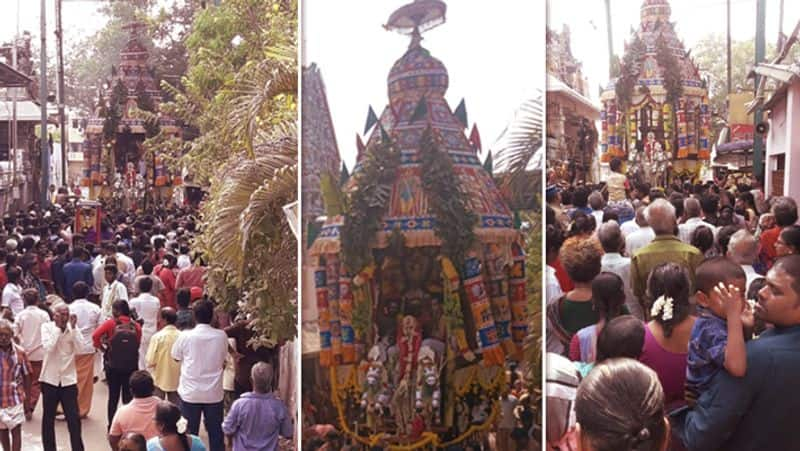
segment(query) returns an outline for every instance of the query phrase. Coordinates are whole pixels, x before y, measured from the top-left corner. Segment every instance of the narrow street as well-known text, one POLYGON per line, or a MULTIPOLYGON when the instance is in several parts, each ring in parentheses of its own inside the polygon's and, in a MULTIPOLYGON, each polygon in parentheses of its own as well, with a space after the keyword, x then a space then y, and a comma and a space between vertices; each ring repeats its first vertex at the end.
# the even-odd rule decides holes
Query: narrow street
MULTIPOLYGON (((82 421, 82 433, 85 450, 90 451, 108 449, 106 426, 106 410, 108 395, 107 385, 99 380, 95 385, 92 408, 88 417, 82 421)), ((23 451, 43 451, 41 435, 42 403, 40 399, 34 414, 33 419, 23 425, 23 451)), ((59 451, 69 451, 69 436, 66 421, 56 419, 56 438, 59 451)), ((200 435, 203 440, 207 445, 207 435, 202 425, 200 435)))

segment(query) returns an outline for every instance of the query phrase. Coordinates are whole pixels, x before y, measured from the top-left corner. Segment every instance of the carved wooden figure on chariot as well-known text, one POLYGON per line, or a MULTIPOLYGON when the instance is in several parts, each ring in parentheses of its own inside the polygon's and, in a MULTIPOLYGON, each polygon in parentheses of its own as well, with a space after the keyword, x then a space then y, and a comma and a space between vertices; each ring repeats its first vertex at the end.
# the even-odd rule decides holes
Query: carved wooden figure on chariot
POLYGON ((367 421, 367 425, 373 430, 378 430, 382 428, 384 418, 390 407, 391 392, 389 383, 389 379, 385 365, 387 359, 385 352, 379 345, 375 345, 370 351, 368 355, 368 363, 363 388, 363 392, 361 400, 361 408, 364 410, 367 421))
POLYGON ((439 358, 436 352, 431 347, 423 346, 420 350, 418 357, 416 384, 416 396, 415 407, 422 416, 426 429, 440 422, 441 391, 440 388, 440 369, 439 358))

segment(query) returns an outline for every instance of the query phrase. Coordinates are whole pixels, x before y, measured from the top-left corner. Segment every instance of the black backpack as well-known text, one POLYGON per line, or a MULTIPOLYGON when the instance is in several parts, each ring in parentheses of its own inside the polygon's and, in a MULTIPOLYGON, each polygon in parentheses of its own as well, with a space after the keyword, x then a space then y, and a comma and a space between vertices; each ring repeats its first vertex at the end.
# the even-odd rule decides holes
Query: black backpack
POLYGON ((138 369, 139 351, 139 341, 136 328, 133 322, 125 323, 115 318, 115 327, 112 336, 108 343, 108 348, 106 352, 106 363, 107 367, 115 370, 132 371, 138 369))

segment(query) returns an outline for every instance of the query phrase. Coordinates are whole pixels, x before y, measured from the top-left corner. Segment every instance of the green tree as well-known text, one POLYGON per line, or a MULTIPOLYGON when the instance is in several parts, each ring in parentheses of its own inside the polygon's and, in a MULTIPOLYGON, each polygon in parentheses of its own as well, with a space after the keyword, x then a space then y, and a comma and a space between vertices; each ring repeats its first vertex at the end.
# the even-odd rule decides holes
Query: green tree
POLYGON ((228 307, 237 305, 257 318, 254 325, 263 344, 270 345, 296 336, 297 284, 296 242, 281 207, 296 200, 297 170, 296 102, 297 98, 296 1, 227 0, 219 6, 201 11, 196 17, 185 40, 189 64, 180 86, 161 83, 174 100, 162 105, 162 111, 178 119, 197 135, 195 139, 187 141, 160 134, 144 142, 148 152, 160 151, 174 168, 187 168, 196 181, 209 187, 209 198, 203 209, 204 225, 197 244, 208 258, 208 289, 216 300, 228 307))
MULTIPOLYGON (((727 112, 726 106, 727 100, 727 56, 726 37, 721 34, 710 34, 698 42, 693 48, 691 54, 702 75, 707 81, 709 92, 709 101, 712 109, 724 116, 727 112)), ((731 70, 732 88, 734 92, 740 89, 753 91, 754 87, 752 79, 746 78, 754 65, 755 51, 755 41, 751 39, 742 41, 731 41, 731 70)), ((774 57, 777 51, 775 45, 767 42, 766 54, 768 60, 774 57)), ((796 54, 799 48, 794 48, 796 54)), ((792 59, 788 57, 786 62, 792 59)))

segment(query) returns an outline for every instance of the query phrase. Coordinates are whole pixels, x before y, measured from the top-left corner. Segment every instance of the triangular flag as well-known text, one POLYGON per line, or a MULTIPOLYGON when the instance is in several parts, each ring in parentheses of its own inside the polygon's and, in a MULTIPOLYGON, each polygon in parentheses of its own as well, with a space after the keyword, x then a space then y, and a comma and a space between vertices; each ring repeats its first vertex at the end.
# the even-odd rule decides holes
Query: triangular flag
POLYGON ((345 162, 342 162, 339 185, 340 187, 345 185, 348 180, 350 176, 349 171, 345 162))
POLYGON ((409 125, 420 119, 424 117, 427 113, 427 102, 425 96, 423 95, 417 105, 409 121, 409 125))
POLYGON ((467 113, 465 105, 465 101, 466 100, 462 99, 453 114, 459 119, 459 121, 463 124, 464 128, 468 127, 467 113))
POLYGON ((481 153, 481 141, 477 126, 477 124, 473 124, 472 130, 469 137, 469 140, 474 150, 479 154, 481 153))
POLYGON ((488 175, 493 175, 493 158, 491 150, 489 150, 488 155, 483 165, 484 169, 490 174, 488 175))
POLYGON ((361 161, 363 154, 365 150, 365 146, 361 139, 361 137, 357 134, 356 133, 357 154, 356 162, 357 162, 361 161))
POLYGON ((383 127, 381 123, 379 123, 378 126, 380 127, 381 137, 381 141, 384 143, 388 143, 390 140, 390 138, 388 134, 383 127))
POLYGON ((306 237, 307 244, 307 248, 311 249, 310 248, 319 234, 321 230, 321 226, 317 223, 313 221, 310 221, 307 226, 307 239, 306 237))
POLYGON ((373 109, 370 104, 368 114, 364 130, 364 135, 366 135, 373 125, 378 121, 378 117, 373 109))

